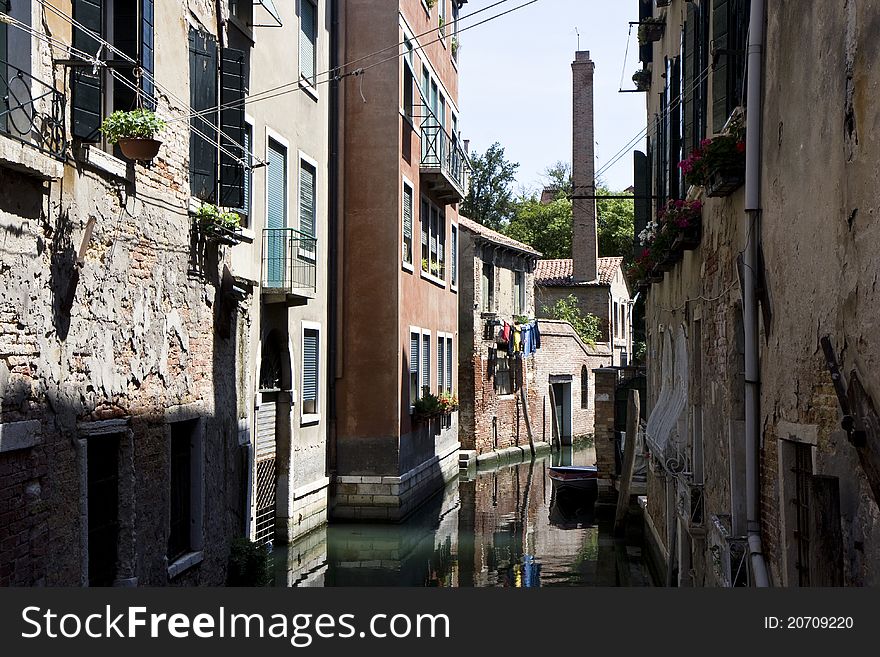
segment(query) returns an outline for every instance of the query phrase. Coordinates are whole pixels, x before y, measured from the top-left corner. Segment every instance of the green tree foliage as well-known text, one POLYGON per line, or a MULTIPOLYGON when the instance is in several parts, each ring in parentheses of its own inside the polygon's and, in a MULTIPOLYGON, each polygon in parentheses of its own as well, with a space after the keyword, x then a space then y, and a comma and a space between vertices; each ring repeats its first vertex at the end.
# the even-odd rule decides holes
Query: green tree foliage
POLYGON ((489 147, 483 155, 475 154, 470 157, 472 168, 470 190, 461 207, 463 215, 493 230, 499 230, 510 222, 515 213, 515 204, 511 189, 519 164, 507 160, 502 146, 496 142, 489 147))
POLYGON ((529 197, 521 197, 516 203, 516 214, 503 231, 507 236, 527 244, 540 252, 544 259, 570 258, 572 251, 572 202, 564 196, 548 204, 542 204, 538 196, 534 194, 529 197))
POLYGON ((543 306, 543 313, 549 318, 568 322, 587 345, 594 345, 601 335, 600 322, 598 317, 589 313, 584 313, 580 310, 577 298, 572 294, 566 298, 557 300, 553 306, 543 306))
MULTIPOLYGON (((634 200, 614 199, 599 199, 597 202, 598 251, 600 257, 623 256, 625 265, 632 262, 634 233, 634 200)), ((605 187, 598 187, 597 196, 623 195, 621 192, 611 192, 605 187)))
POLYGON ((557 190, 557 198, 562 197, 569 198, 573 193, 574 188, 573 184, 572 173, 570 164, 564 161, 559 161, 545 170, 544 175, 548 180, 548 187, 557 190))

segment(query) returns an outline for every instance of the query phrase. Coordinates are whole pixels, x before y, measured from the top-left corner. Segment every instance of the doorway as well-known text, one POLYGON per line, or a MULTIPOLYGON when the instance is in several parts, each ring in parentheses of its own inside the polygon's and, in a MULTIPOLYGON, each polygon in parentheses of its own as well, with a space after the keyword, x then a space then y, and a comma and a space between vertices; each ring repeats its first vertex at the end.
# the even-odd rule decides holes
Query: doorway
POLYGON ((562 445, 572 445, 572 384, 569 380, 568 382, 551 382, 555 404, 554 411, 556 415, 557 425, 559 429, 560 441, 562 445))

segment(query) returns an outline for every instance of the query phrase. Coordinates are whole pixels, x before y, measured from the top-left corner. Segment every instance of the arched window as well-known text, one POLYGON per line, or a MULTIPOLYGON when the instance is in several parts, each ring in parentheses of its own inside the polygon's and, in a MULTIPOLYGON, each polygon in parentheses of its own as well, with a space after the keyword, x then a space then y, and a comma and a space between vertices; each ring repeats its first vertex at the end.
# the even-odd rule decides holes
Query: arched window
POLYGON ((589 374, 586 366, 582 366, 581 375, 581 408, 586 410, 589 406, 589 374))

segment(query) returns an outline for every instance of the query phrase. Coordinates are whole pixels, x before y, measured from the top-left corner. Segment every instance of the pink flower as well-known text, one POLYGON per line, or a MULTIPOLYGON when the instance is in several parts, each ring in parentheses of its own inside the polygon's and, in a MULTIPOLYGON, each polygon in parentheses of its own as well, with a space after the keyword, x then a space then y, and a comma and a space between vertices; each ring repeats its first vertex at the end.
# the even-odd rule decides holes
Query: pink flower
POLYGON ((701 144, 700 143, 701 148, 705 148, 709 146, 712 142, 712 139, 707 138, 703 140, 702 139, 701 144))
POLYGON ((742 153, 744 153, 746 149, 746 145, 745 142, 739 141, 741 142, 737 142, 736 147, 737 152, 742 153))

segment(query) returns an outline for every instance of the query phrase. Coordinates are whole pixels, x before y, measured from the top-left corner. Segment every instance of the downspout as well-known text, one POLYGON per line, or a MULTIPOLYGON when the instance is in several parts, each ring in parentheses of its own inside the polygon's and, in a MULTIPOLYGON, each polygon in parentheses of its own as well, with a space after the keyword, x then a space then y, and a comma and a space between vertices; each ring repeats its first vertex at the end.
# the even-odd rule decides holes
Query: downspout
POLYGON ((760 378, 758 344, 758 304, 756 292, 756 272, 758 264, 758 242, 760 238, 761 200, 761 172, 762 92, 765 0, 752 0, 748 34, 747 65, 746 176, 745 187, 746 241, 743 272, 743 312, 745 347, 745 412, 747 531, 752 570, 755 586, 767 588, 770 584, 762 545, 760 515, 759 433, 760 429, 760 378))
POLYGON ((329 53, 330 57, 330 68, 333 73, 330 83, 329 96, 329 117, 328 242, 328 284, 327 297, 329 332, 328 355, 328 397, 330 413, 327 438, 326 467, 328 476, 334 477, 337 466, 337 444, 338 422, 337 384, 341 376, 341 325, 342 303, 340 282, 342 273, 341 267, 342 239, 342 135, 344 126, 343 87, 338 79, 344 26, 341 6, 338 0, 330 0, 331 17, 329 53))

